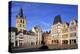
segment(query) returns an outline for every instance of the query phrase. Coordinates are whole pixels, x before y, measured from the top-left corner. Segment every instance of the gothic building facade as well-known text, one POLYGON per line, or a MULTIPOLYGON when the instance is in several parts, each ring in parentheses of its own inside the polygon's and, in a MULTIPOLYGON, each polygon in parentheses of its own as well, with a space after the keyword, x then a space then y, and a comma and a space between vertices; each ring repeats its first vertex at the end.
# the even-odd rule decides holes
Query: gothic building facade
MULTIPOLYGON (((70 21, 70 23, 64 22, 66 21, 62 22, 61 17, 60 15, 56 16, 55 16, 53 24, 51 27, 51 31, 49 35, 47 37, 48 44, 47 42, 46 45, 67 45, 65 44, 69 45, 73 45, 78 44, 77 41, 77 22, 73 17, 70 21)), ((45 35, 45 37, 46 37, 46 36, 45 35)), ((46 38, 45 39, 46 41, 46 38)))

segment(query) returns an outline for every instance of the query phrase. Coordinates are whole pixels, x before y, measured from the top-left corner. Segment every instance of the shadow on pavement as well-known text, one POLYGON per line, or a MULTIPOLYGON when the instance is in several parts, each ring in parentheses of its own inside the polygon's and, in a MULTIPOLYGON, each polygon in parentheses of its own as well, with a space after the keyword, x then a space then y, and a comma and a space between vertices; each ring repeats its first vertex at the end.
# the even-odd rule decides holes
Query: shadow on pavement
POLYGON ((44 45, 39 48, 40 49, 48 49, 48 46, 44 45))

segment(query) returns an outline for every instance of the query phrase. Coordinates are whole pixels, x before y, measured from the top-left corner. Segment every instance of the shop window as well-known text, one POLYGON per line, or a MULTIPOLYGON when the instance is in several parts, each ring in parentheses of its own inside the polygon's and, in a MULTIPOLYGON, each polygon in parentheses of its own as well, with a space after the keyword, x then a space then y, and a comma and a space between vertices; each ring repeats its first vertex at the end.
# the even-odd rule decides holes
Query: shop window
POLYGON ((58 43, 58 40, 54 40, 55 43, 58 43))
POLYGON ((71 41, 70 39, 70 43, 71 45, 71 41))
POLYGON ((74 40, 75 45, 76 44, 76 40, 74 40))
POLYGON ((68 44, 68 40, 64 40, 63 39, 62 44, 68 44))
POLYGON ((53 39, 52 42, 53 44, 53 39))
POLYGON ((31 42, 31 45, 34 45, 34 42, 31 42))
POLYGON ((20 46, 22 46, 22 43, 19 43, 20 46))

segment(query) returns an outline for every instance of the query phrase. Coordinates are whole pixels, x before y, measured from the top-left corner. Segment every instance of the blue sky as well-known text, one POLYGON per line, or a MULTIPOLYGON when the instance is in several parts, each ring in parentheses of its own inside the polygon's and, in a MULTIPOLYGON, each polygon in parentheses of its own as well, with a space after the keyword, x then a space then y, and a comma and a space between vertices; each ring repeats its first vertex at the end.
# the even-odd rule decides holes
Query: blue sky
POLYGON ((76 5, 70 5, 56 4, 42 3, 37 3, 33 2, 35 3, 29 2, 14 2, 13 0, 12 4, 11 13, 11 26, 14 26, 15 28, 16 24, 16 14, 17 16, 21 7, 23 10, 23 12, 26 17, 26 30, 28 30, 32 29, 32 27, 36 25, 40 25, 43 31, 49 31, 51 28, 52 23, 53 25, 54 17, 57 15, 61 15, 61 18, 63 22, 64 20, 69 23, 70 23, 70 18, 73 17, 75 17, 73 18, 77 20, 78 18, 78 13, 77 9, 78 11, 78 6, 76 5))

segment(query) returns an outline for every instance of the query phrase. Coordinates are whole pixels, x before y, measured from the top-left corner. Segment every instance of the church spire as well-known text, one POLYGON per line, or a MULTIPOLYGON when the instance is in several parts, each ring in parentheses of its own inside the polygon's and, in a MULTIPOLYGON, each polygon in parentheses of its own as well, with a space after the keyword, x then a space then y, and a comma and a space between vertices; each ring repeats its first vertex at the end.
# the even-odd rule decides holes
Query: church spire
POLYGON ((21 8, 20 7, 19 16, 23 18, 23 9, 21 8))

